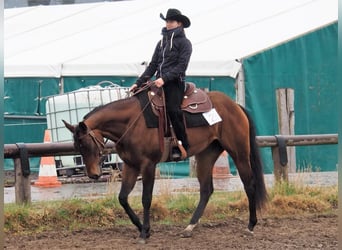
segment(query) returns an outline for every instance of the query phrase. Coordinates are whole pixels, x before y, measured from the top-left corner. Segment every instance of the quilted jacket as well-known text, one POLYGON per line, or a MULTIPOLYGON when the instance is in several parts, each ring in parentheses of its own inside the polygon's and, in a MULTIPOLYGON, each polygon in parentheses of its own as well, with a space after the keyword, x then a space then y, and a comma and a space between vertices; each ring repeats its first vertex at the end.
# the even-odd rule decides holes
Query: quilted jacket
POLYGON ((190 41, 186 38, 183 27, 179 27, 172 30, 168 30, 164 27, 162 31, 163 38, 158 42, 153 54, 151 61, 146 69, 136 82, 138 86, 139 86, 147 80, 151 78, 155 75, 157 78, 161 77, 164 81, 165 84, 176 81, 184 79, 186 70, 189 62, 192 51, 192 45, 190 41))

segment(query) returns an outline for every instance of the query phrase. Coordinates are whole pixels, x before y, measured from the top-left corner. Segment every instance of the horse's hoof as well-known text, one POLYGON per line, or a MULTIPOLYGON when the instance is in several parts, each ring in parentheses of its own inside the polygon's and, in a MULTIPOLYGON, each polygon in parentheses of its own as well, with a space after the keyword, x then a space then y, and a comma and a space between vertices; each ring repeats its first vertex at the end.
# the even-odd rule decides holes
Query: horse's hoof
POLYGON ((139 244, 146 244, 146 239, 140 238, 139 238, 137 242, 139 244))
POLYGON ((254 236, 254 232, 249 229, 245 229, 244 232, 245 235, 248 236, 254 236))
POLYGON ((192 236, 192 231, 184 230, 180 233, 179 232, 179 236, 182 238, 191 238, 192 236))

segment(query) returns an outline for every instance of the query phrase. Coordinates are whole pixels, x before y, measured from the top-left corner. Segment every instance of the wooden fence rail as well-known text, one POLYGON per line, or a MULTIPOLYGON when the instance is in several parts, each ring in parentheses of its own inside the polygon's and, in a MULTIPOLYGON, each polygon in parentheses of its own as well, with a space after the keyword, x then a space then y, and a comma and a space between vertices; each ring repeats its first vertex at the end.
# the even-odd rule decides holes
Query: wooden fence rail
MULTIPOLYGON (((63 156, 79 154, 79 153, 74 147, 73 143, 71 142, 58 143, 54 142, 47 142, 43 143, 25 143, 24 146, 26 147, 27 153, 29 157, 33 157, 54 156, 63 156)), ((19 145, 23 143, 19 143, 15 144, 4 144, 4 158, 16 158, 20 156, 20 149, 19 145)), ((109 141, 106 145, 106 152, 111 153, 115 153, 115 144, 109 141)))
MULTIPOLYGON (((277 138, 281 137, 285 139, 286 146, 302 146, 313 145, 334 144, 338 143, 338 134, 321 134, 319 135, 290 135, 268 136, 257 136, 257 142, 260 147, 274 147, 278 146, 278 142, 277 138)), ((65 143, 24 143, 29 157, 55 156, 59 156, 74 155, 80 153, 75 150, 72 142, 65 143)), ((11 158, 13 159, 19 157, 19 152, 20 150, 18 145, 22 143, 15 144, 4 144, 4 158, 11 158)), ((106 148, 111 152, 108 153, 115 153, 114 143, 110 142, 106 144, 106 148)))
MULTIPOLYGON (((29 176, 30 176, 29 157, 56 156, 62 156, 80 154, 75 149, 72 142, 68 143, 27 143, 5 144, 4 147, 4 158, 8 159, 11 158, 14 160, 15 176, 15 183, 16 203, 27 203, 31 202, 31 189, 29 176)), ((321 134, 319 135, 287 135, 265 136, 257 136, 257 142, 260 147, 271 147, 276 180, 279 180, 284 166, 283 162, 286 157, 286 146, 304 146, 313 145, 336 144, 338 143, 338 134, 321 134)), ((106 153, 115 153, 115 144, 111 142, 106 144, 106 153)))
POLYGON ((262 147, 270 147, 277 146, 278 144, 277 137, 281 137, 285 138, 286 146, 301 146, 316 145, 333 144, 337 144, 338 142, 338 135, 336 134, 320 134, 318 135, 287 135, 265 136, 257 136, 257 141, 259 146, 262 147))
POLYGON ((257 140, 259 147, 271 147, 274 170, 275 181, 280 182, 278 181, 283 180, 288 181, 288 170, 289 172, 287 153, 287 147, 292 146, 302 146, 317 145, 338 144, 338 134, 319 134, 317 135, 286 135, 264 136, 258 136, 257 140))

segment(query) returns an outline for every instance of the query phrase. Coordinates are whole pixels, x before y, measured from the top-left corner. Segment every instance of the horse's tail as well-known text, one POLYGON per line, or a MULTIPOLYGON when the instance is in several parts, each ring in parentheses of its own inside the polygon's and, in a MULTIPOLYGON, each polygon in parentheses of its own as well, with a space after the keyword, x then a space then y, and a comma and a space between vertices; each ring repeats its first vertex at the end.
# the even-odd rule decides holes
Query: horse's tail
POLYGON ((255 181, 255 201, 257 209, 259 209, 263 208, 268 199, 267 191, 265 185, 262 160, 260 156, 259 147, 257 144, 256 137, 256 131, 254 123, 251 117, 246 110, 246 109, 241 106, 242 109, 246 115, 248 119, 249 123, 250 145, 250 161, 254 179, 255 181))

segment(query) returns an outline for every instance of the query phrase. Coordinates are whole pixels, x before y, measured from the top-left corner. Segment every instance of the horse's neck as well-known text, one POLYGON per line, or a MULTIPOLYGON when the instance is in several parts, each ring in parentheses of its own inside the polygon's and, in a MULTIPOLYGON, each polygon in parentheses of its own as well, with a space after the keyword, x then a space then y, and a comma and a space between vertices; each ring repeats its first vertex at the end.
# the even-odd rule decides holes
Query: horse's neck
POLYGON ((127 128, 127 126, 134 117, 136 113, 134 111, 136 108, 136 102, 127 100, 120 100, 107 105, 96 112, 86 120, 87 125, 92 129, 96 129, 100 130, 103 136, 111 140, 115 141, 120 138, 127 128))

